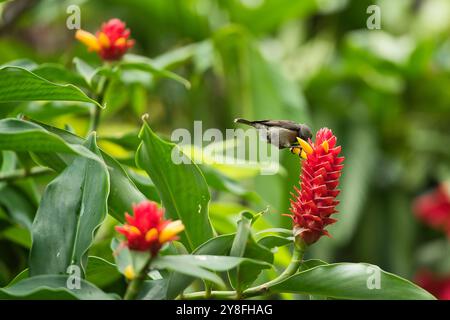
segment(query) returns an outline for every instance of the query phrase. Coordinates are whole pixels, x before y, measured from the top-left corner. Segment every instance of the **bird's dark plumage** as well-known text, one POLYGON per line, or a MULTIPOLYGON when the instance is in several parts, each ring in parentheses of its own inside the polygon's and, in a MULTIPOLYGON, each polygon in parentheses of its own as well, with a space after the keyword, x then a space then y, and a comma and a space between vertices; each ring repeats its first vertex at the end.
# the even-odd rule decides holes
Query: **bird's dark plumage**
POLYGON ((240 123, 252 126, 258 129, 263 129, 267 131, 267 140, 274 145, 281 149, 284 148, 288 148, 293 146, 298 145, 297 136, 305 140, 312 137, 312 133, 310 129, 307 125, 303 124, 299 124, 293 121, 289 120, 261 120, 251 121, 240 118, 235 119, 235 123, 240 123))

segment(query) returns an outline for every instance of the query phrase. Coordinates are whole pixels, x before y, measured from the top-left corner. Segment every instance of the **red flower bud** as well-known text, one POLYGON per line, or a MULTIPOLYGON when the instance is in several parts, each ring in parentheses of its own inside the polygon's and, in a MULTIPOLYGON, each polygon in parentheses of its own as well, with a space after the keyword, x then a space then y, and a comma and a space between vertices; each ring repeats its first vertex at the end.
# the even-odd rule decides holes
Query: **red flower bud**
POLYGON ((164 211, 158 207, 155 202, 145 201, 135 206, 133 206, 134 216, 130 216, 127 212, 125 215, 127 223, 122 226, 117 226, 115 229, 126 237, 126 244, 131 250, 144 251, 149 251, 154 255, 156 255, 164 243, 172 241, 177 239, 177 234, 184 230, 184 226, 180 220, 175 221, 165 220, 163 216, 164 215, 164 211))
POLYGON ((317 132, 315 142, 298 139, 301 147, 301 157, 305 159, 303 162, 300 178, 301 190, 294 186, 296 194, 292 194, 291 205, 290 211, 294 222, 294 233, 296 237, 300 237, 307 245, 314 243, 323 235, 329 235, 324 227, 337 221, 329 217, 333 214, 337 212, 336 207, 339 202, 336 198, 339 193, 337 189, 343 166, 344 157, 338 156, 341 151, 341 147, 336 145, 337 140, 330 129, 326 128, 322 128, 317 132))
POLYGON ((448 185, 442 184, 433 191, 416 198, 413 205, 413 210, 417 217, 429 225, 435 228, 444 230, 450 238, 450 189, 448 185))
POLYGON ((75 35, 76 38, 87 46, 89 50, 97 52, 103 60, 119 60, 127 51, 130 48, 134 45, 134 40, 128 39, 130 35, 130 31, 126 28, 125 23, 118 19, 112 19, 107 22, 102 24, 101 30, 94 35, 84 30, 78 30, 75 35))

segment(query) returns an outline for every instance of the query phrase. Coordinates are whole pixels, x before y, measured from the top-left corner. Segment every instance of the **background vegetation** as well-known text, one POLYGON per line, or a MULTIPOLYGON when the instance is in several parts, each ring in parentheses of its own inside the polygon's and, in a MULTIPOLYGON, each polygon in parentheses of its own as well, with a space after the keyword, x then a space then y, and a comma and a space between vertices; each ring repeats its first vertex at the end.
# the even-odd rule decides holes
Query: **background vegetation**
MULTIPOLYGON (((152 77, 142 72, 124 71, 118 79, 109 83, 104 99, 107 105, 98 128, 99 146, 120 159, 141 190, 151 199, 158 199, 151 181, 134 168, 134 151, 142 114, 147 113, 154 131, 169 136, 175 128, 193 129, 193 120, 203 120, 203 128, 234 128, 233 119, 237 117, 287 119, 310 124, 315 131, 323 126, 331 127, 342 145, 346 161, 341 187, 339 222, 329 228, 332 238, 322 238, 307 254, 328 261, 368 262, 410 279, 420 267, 427 266, 450 272, 448 242, 443 234, 421 224, 412 214, 412 202, 415 197, 450 177, 450 90, 450 2, 445 0, 301 0, 187 0, 103 0, 91 1, 29 0, 22 15, 6 10, 8 3, 2 3, 3 19, 0 23, 0 65, 21 58, 20 65, 58 63, 74 70, 73 57, 79 57, 93 65, 100 66, 101 60, 74 39, 74 31, 66 29, 66 8, 72 4, 80 5, 83 30, 95 31, 103 21, 115 16, 126 22, 136 43, 133 52, 152 58, 157 65, 167 68, 189 80, 190 89, 170 79, 152 77), (382 30, 366 29, 367 7, 372 4, 381 6, 382 30)), ((243 169, 215 164, 203 168, 212 192, 210 215, 216 230, 221 233, 233 232, 241 210, 247 208, 257 211, 271 208, 258 223, 260 228, 269 226, 290 227, 291 220, 280 215, 288 212, 290 192, 299 179, 299 160, 286 151, 282 162, 284 170, 275 176, 260 176, 257 166, 243 169)), ((26 267, 30 244, 30 233, 19 217, 34 214, 44 187, 55 176, 47 173, 34 180, 0 181, 0 286, 4 286, 26 267), (12 199, 19 199, 20 206, 10 206, 12 199)), ((67 125, 80 136, 85 136, 89 126, 89 107, 80 103, 42 103, 31 102, 1 104, 0 118, 22 115, 62 128, 67 125)), ((114 219, 109 216, 107 222, 100 230, 91 249, 97 256, 113 261, 109 247, 114 219)), ((33 167, 33 163, 29 156, 18 153, 19 168, 33 167)), ((276 256, 277 264, 287 264, 287 250, 281 249, 276 256)), ((96 279, 95 283, 101 287, 112 285, 96 279)))

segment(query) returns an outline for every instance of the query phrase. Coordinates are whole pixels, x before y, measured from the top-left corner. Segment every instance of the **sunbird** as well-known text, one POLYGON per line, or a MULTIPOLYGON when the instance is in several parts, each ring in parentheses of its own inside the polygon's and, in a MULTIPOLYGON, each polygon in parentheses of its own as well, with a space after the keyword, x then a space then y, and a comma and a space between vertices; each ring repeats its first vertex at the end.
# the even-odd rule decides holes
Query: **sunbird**
POLYGON ((265 130, 267 134, 266 138, 268 142, 280 149, 290 148, 291 152, 297 154, 301 153, 302 149, 299 143, 299 138, 307 142, 312 136, 312 132, 308 125, 304 124, 300 124, 289 120, 260 120, 252 121, 240 118, 236 118, 234 122, 248 125, 258 129, 265 130))

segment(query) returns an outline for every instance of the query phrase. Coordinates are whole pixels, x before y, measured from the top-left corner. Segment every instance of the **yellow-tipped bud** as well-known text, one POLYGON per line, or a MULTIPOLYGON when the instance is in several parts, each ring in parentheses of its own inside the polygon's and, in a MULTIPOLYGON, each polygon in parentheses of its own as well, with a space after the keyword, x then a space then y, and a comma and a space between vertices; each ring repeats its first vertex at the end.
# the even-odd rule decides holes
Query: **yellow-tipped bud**
POLYGON ((301 153, 301 148, 297 147, 293 147, 290 149, 291 153, 298 155, 301 153))
POLYGON ((302 148, 307 154, 311 154, 313 153, 313 149, 311 145, 306 141, 298 137, 297 136, 297 140, 302 148))
POLYGON ((79 29, 81 30, 77 30, 75 34, 75 38, 87 46, 89 50, 95 51, 99 51, 101 49, 100 44, 96 36, 89 32, 79 29))
POLYGON ((98 42, 100 43, 101 47, 105 48, 109 48, 111 44, 109 39, 107 35, 103 32, 99 32, 98 35, 98 42))
POLYGON ((141 234, 141 231, 135 226, 128 226, 127 228, 129 232, 134 234, 139 235, 141 234))
POLYGON ((126 45, 127 41, 124 37, 121 37, 117 39, 114 44, 116 46, 122 46, 126 45))
POLYGON ((127 279, 129 280, 133 280, 135 277, 135 273, 133 268, 132 265, 128 265, 124 270, 124 274, 127 279))
POLYGON ((307 155, 305 151, 303 149, 300 154, 301 158, 305 159, 306 160, 307 159, 307 155))
POLYGON ((329 149, 329 145, 327 140, 325 140, 322 144, 323 150, 324 148, 325 153, 328 153, 329 149))
POLYGON ((164 243, 171 240, 175 236, 179 233, 183 231, 185 227, 184 226, 180 220, 176 220, 176 221, 171 222, 160 232, 159 237, 159 241, 160 243, 164 243))
POLYGON ((145 236, 145 240, 149 242, 156 239, 158 236, 158 232, 156 228, 153 228, 151 229, 147 232, 145 236))

